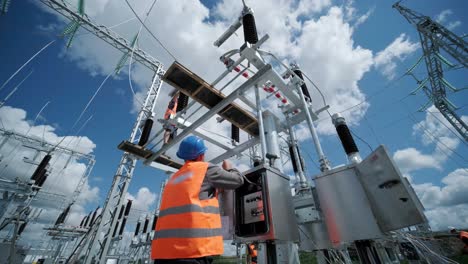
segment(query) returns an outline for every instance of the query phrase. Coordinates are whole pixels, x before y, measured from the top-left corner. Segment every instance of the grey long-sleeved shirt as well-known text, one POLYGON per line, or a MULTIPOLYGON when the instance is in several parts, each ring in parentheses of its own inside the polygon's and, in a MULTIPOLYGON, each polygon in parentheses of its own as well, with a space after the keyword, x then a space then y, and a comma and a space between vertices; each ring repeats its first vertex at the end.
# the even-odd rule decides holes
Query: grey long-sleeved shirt
POLYGON ((199 196, 200 200, 208 199, 214 197, 216 189, 235 189, 243 185, 244 181, 242 174, 236 169, 232 169, 227 171, 220 167, 210 163, 207 170, 204 180, 202 183, 199 196))

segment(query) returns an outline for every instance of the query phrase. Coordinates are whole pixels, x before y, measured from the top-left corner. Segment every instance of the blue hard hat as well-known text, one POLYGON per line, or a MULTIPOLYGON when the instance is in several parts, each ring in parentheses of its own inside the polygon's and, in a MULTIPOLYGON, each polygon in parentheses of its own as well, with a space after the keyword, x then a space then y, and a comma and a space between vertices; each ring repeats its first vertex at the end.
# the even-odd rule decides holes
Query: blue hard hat
POLYGON ((207 149, 204 143, 203 139, 200 138, 196 136, 190 136, 188 137, 187 137, 180 143, 178 151, 176 154, 177 156, 178 157, 184 160, 194 160, 200 155, 205 153, 207 149))

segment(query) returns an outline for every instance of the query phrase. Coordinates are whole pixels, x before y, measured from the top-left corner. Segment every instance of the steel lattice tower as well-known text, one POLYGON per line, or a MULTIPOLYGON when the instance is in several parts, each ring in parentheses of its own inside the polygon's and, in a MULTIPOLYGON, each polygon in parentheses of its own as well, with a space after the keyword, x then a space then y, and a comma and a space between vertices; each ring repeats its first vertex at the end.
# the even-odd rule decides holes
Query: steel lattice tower
POLYGON ((425 93, 434 104, 434 105, 454 128, 458 131, 465 141, 468 141, 468 125, 455 113, 456 107, 446 98, 446 88, 454 89, 444 78, 444 73, 442 63, 446 63, 439 50, 443 50, 460 63, 464 68, 468 68, 468 46, 466 41, 429 17, 421 14, 401 5, 398 1, 392 7, 396 9, 408 20, 408 22, 414 25, 418 31, 428 74, 428 78, 431 85, 431 90, 426 87, 422 87, 425 93))
MULTIPOLYGON (((118 240, 112 239, 112 232, 119 223, 117 215, 118 209, 125 204, 125 197, 127 190, 132 178, 137 158, 130 153, 124 153, 118 167, 104 205, 101 216, 97 217, 94 225, 72 254, 69 259, 73 259, 80 256, 85 251, 86 260, 85 263, 106 263, 106 259, 114 244, 118 240)), ((163 65, 157 60, 139 48, 134 46, 131 42, 124 38, 105 26, 96 24, 84 13, 73 10, 65 0, 40 0, 46 5, 73 21, 77 22, 79 26, 92 33, 105 41, 125 54, 132 52, 135 60, 150 69, 154 74, 151 85, 149 88, 144 101, 132 130, 129 141, 137 144, 141 136, 143 126, 147 118, 152 117, 157 98, 162 84, 161 78, 164 73, 163 65)))

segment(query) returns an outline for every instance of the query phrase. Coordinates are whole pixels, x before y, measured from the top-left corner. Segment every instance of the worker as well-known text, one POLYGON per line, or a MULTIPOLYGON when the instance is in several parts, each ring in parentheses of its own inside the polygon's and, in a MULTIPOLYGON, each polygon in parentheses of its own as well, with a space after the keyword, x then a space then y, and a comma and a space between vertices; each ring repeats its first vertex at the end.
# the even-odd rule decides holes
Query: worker
MULTIPOLYGON (((172 98, 169 103, 166 111, 164 115, 164 120, 168 120, 176 115, 177 105, 179 94, 177 90, 172 96, 172 98)), ((163 126, 164 131, 165 129, 163 141, 164 145, 168 143, 171 140, 177 135, 177 128, 174 124, 165 123, 163 126)))
POLYGON ((257 251, 256 247, 254 243, 252 243, 247 245, 248 255, 248 261, 247 263, 253 264, 257 264, 257 251))
POLYGON ((457 234, 458 238, 463 242, 464 246, 463 250, 462 251, 463 254, 468 254, 468 232, 466 231, 460 231, 460 232, 456 230, 456 229, 452 227, 450 231, 453 234, 457 234))
POLYGON ((204 161, 206 148, 202 139, 195 136, 189 136, 181 142, 176 155, 185 161, 183 166, 169 178, 162 195, 159 216, 155 229, 155 236, 152 242, 151 257, 155 264, 190 263, 199 264, 208 264, 212 262, 212 256, 223 254, 223 239, 221 231, 221 218, 219 209, 218 192, 222 189, 235 189, 241 186, 244 181, 242 174, 231 165, 227 160, 223 161, 222 168, 204 161))

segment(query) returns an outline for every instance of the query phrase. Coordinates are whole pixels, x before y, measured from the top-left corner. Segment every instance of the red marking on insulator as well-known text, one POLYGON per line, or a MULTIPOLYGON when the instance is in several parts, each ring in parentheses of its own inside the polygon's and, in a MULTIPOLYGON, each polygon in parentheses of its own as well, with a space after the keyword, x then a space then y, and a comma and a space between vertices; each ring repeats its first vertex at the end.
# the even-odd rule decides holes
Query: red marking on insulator
POLYGON ((281 94, 280 93, 276 93, 275 96, 277 98, 281 98, 281 94))
POLYGON ((242 75, 243 77, 248 78, 249 78, 248 72, 243 72, 242 75))
POLYGON ((228 60, 224 60, 224 64, 227 65, 228 64, 228 60))
POLYGON ((268 92, 268 88, 265 86, 264 85, 263 90, 266 92, 268 92))
POLYGON ((273 93, 275 89, 274 88, 274 87, 269 87, 268 90, 268 92, 272 93, 272 91, 273 93))
POLYGON ((286 103, 288 102, 286 98, 284 98, 280 101, 284 104, 288 104, 286 103))
POLYGON ((293 113, 295 114, 298 114, 299 112, 299 110, 297 109, 296 110, 295 109, 293 113))
POLYGON ((237 66, 233 69, 237 72, 240 72, 240 68, 237 66))

